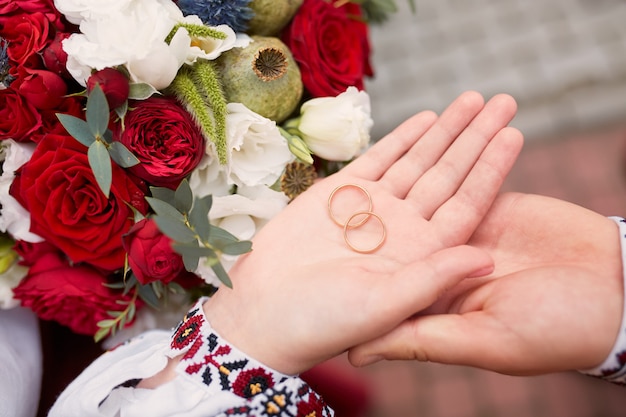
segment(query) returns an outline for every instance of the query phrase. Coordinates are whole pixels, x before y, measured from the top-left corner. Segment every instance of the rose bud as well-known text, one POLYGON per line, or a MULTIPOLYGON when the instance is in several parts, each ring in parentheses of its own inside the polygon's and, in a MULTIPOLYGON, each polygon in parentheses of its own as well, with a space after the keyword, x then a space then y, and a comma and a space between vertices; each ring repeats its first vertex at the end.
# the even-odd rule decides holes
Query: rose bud
POLYGON ((66 39, 72 34, 66 33, 58 32, 52 42, 43 50, 42 57, 46 68, 51 71, 64 78, 72 78, 66 68, 67 59, 67 55, 62 46, 62 41, 66 39))
POLYGON ((50 71, 44 70, 36 70, 24 68, 24 75, 19 78, 18 85, 18 93, 22 96, 34 106, 38 109, 52 109, 58 106, 62 102, 64 97, 67 92, 67 87, 65 81, 58 75, 50 71))
POLYGON ((96 72, 90 76, 87 82, 87 91, 90 92, 94 88, 96 84, 99 84, 106 97, 110 109, 114 109, 122 105, 128 99, 129 93, 129 80, 123 73, 113 68, 108 67, 96 72))
POLYGON ((140 283, 144 285, 155 281, 159 281, 164 283, 168 283, 177 278, 185 270, 181 255, 175 252, 171 246, 172 240, 160 231, 154 220, 150 219, 143 219, 135 224, 126 235, 123 236, 123 246, 128 255, 128 261, 133 272, 140 283))

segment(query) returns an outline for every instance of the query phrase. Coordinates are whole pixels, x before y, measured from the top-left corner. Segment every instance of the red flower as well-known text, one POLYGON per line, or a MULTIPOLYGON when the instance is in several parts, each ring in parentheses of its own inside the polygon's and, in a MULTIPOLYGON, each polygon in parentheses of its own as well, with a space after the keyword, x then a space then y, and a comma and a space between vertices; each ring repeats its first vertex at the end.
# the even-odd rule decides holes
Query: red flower
POLYGON ((22 305, 31 309, 42 319, 56 321, 68 327, 76 333, 90 335, 96 334, 98 328, 97 323, 102 320, 110 318, 107 311, 119 311, 125 308, 115 300, 128 300, 129 296, 122 296, 104 285, 107 278, 95 269, 84 265, 71 265, 56 252, 47 252, 37 259, 34 265, 30 267, 28 274, 13 291, 16 299, 20 299, 22 305))
POLYGON ((63 30, 66 24, 60 12, 54 7, 54 0, 0 0, 0 27, 10 15, 22 14, 43 13, 49 21, 55 25, 59 30, 63 30))
POLYGON ((132 105, 133 110, 129 111, 125 120, 126 129, 117 133, 116 139, 122 143, 139 159, 140 163, 130 168, 131 172, 152 185, 168 187, 173 189, 197 166, 205 152, 205 143, 204 138, 189 113, 185 110, 174 100, 169 98, 152 97, 132 105))
POLYGON ((300 67, 304 86, 313 97, 336 96, 344 91, 351 85, 363 90, 363 77, 373 75, 369 60, 370 50, 367 25, 358 19, 361 15, 360 5, 348 3, 340 7, 335 6, 334 1, 316 0, 305 0, 298 12, 285 32, 284 40, 300 67))
POLYGON ((106 198, 97 184, 87 159, 86 148, 72 137, 48 134, 39 142, 30 160, 16 172, 16 177, 11 185, 10 192, 31 214, 31 231, 53 244, 66 254, 75 263, 85 262, 105 270, 112 271, 122 268, 124 264, 125 252, 122 246, 122 237, 133 225, 133 214, 128 203, 144 214, 147 208, 143 192, 132 182, 123 169, 113 163, 113 178, 110 197, 106 198))
POLYGON ((12 85, 13 88, 17 88, 18 92, 38 109, 53 109, 59 106, 63 100, 67 92, 67 86, 62 78, 58 75, 50 71, 24 68, 19 71, 19 76, 12 85))
POLYGON ((30 140, 36 143, 40 141, 43 136, 49 134, 66 135, 66 130, 61 124, 56 113, 65 114, 69 114, 82 119, 85 119, 84 111, 85 103, 84 97, 74 96, 70 96, 68 97, 63 97, 61 103, 55 108, 42 110, 38 113, 40 114, 42 123, 41 128, 29 136, 30 140))
POLYGON ((29 140, 31 134, 41 127, 42 123, 41 117, 34 106, 12 88, 0 89, 0 140, 9 139, 13 139, 20 142, 24 142, 29 140))
POLYGON ((62 46, 62 41, 66 39, 72 34, 68 33, 58 32, 50 44, 43 50, 42 55, 45 67, 49 70, 64 78, 71 78, 71 77, 66 67, 68 55, 64 50, 62 46))
POLYGON ((109 67, 96 72, 90 76, 87 82, 87 91, 89 92, 98 84, 105 95, 110 109, 114 109, 122 105, 128 98, 130 88, 128 78, 118 70, 109 67))
MULTIPOLYGON (((42 64, 39 54, 45 47, 49 41, 50 31, 50 22, 44 14, 38 12, 30 14, 20 14, 9 17, 6 21, 1 33, 4 38, 8 41, 7 55, 15 63, 17 67, 26 66, 30 68, 41 68, 42 64)), ((15 74, 16 68, 12 68, 12 74, 15 74)))
POLYGON ((170 238, 160 232, 155 222, 150 219, 144 219, 134 225, 128 233, 123 238, 123 245, 128 255, 128 260, 131 268, 138 281, 142 284, 146 284, 156 281, 160 281, 164 283, 168 283, 175 279, 185 270, 181 256, 172 249, 171 244, 172 242, 170 238))

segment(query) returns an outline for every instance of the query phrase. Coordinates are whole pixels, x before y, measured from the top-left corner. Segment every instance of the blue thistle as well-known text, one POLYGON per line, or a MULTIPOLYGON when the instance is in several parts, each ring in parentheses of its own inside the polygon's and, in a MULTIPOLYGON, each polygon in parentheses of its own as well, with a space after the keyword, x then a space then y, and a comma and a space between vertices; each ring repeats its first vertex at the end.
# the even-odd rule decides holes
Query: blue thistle
POLYGON ((205 25, 214 26, 221 24, 225 24, 232 28, 235 32, 245 32, 248 26, 248 22, 254 15, 253 10, 248 6, 251 0, 180 0, 176 3, 182 11, 184 15, 197 15, 205 25))
POLYGON ((9 74, 10 65, 9 63, 9 59, 7 51, 8 47, 8 42, 4 39, 0 37, 0 84, 2 84, 7 88, 14 79, 14 77, 9 74))

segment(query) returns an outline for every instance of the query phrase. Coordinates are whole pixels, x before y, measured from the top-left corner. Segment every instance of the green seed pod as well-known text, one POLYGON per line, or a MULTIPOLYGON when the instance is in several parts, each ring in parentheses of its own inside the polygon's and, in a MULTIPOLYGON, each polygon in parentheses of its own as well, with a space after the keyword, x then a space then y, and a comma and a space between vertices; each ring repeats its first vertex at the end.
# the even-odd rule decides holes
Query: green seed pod
POLYGON ((220 56, 216 63, 222 80, 224 93, 227 101, 243 103, 246 107, 259 114, 280 123, 292 114, 296 109, 302 97, 303 89, 300 71, 287 46, 279 38, 252 36, 253 41, 245 48, 234 48, 220 56))
POLYGON ((254 11, 255 15, 248 23, 248 28, 247 33, 251 35, 274 36, 278 34, 289 22, 302 4, 304 0, 252 0, 249 7, 254 11))

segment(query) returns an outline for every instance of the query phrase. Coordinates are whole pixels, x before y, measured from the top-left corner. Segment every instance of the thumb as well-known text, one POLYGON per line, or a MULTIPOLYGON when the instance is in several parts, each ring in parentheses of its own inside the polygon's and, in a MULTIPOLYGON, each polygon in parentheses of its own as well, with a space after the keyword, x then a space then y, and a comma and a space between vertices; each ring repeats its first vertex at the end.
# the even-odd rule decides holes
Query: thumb
POLYGON ((365 366, 381 360, 413 360, 470 366, 502 372, 506 369, 513 358, 506 357, 508 349, 502 348, 502 328, 500 328, 481 312, 471 312, 463 315, 451 314, 424 316, 406 321, 388 333, 378 338, 354 347, 349 351, 349 360, 355 366, 365 366))

